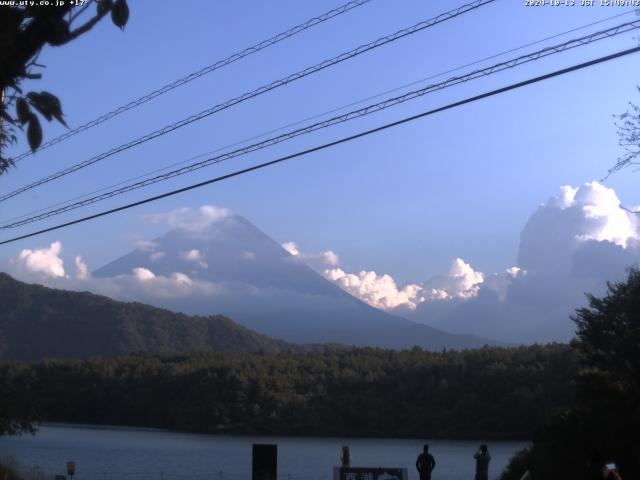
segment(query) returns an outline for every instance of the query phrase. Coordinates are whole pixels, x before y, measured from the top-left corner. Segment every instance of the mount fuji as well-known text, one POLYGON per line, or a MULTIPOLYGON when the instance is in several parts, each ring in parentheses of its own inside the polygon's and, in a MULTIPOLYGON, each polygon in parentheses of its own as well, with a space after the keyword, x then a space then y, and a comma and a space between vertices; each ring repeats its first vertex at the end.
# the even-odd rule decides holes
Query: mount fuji
POLYGON ((497 342, 471 335, 453 334, 397 317, 372 307, 347 293, 292 255, 280 245, 241 216, 229 214, 209 223, 178 227, 93 272, 93 278, 111 278, 136 273, 149 279, 162 277, 183 278, 184 282, 205 283, 212 287, 187 296, 167 295, 150 300, 146 298, 135 299, 183 313, 203 315, 219 314, 228 316, 246 327, 269 336, 296 343, 338 343, 350 345, 392 348, 409 348, 417 345, 429 350, 473 348, 497 342))

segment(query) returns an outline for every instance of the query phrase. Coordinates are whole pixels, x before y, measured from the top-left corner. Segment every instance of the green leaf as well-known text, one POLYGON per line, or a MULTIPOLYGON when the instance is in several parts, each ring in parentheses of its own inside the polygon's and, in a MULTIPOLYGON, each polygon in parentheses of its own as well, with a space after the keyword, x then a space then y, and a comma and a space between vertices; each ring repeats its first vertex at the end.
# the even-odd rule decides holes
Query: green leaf
POLYGON ((27 138, 32 152, 35 152, 42 142, 43 135, 41 126, 39 120, 35 114, 30 113, 28 121, 27 138))
POLYGON ((30 109, 25 99, 23 98, 18 98, 16 102, 16 112, 19 122, 23 125, 29 120, 30 109))
POLYGON ((127 23, 129 16, 129 8, 127 4, 126 0, 116 0, 111 11, 111 15, 112 21, 115 25, 123 30, 127 23))

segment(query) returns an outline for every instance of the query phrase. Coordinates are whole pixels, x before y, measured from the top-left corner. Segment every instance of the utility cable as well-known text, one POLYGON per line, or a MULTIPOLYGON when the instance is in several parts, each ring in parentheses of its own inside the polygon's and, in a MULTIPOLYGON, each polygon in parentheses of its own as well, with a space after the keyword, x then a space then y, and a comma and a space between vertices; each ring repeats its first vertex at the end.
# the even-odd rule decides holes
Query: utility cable
POLYGON ((519 66, 555 54, 640 28, 640 20, 632 22, 628 22, 606 30, 575 39, 481 69, 435 84, 395 97, 319 122, 291 131, 233 151, 216 156, 131 184, 58 208, 49 210, 43 213, 9 223, 0 226, 1 230, 16 228, 64 213, 135 190, 188 173, 281 143, 306 134, 355 119, 369 115, 423 96, 430 93, 519 66))
MULTIPOLYGON (((194 80, 231 64, 239 60, 276 44, 295 35, 367 3, 372 0, 353 0, 321 15, 312 18, 303 23, 293 27, 272 37, 216 62, 151 92, 139 98, 117 108, 42 144, 37 151, 41 151, 109 120, 125 112, 141 105, 176 88, 180 87, 194 80)), ((31 150, 24 152, 13 159, 16 163, 33 154, 31 150)))
MULTIPOLYGON (((634 13, 633 11, 627 11, 567 30, 496 54, 438 73, 393 88, 323 112, 267 131, 206 152, 147 172, 72 198, 7 219, 4 223, 8 223, 25 218, 50 209, 93 196, 97 194, 150 176, 193 161, 227 149, 235 147, 266 136, 343 110, 383 96, 388 94, 397 92, 406 88, 482 63, 528 47, 540 44, 552 39, 624 16, 634 13)), ((1 230, 4 225, 0 225, 1 230)))
POLYGON ((640 47, 635 47, 579 64, 493 90, 415 115, 346 137, 273 160, 194 184, 111 209, 9 239, 0 242, 0 246, 6 244, 81 223, 162 199, 219 182, 303 156, 367 136, 438 113, 539 82, 629 55, 640 51, 640 47))
POLYGON ((384 45, 413 34, 493 2, 496 0, 478 0, 444 13, 368 43, 283 78, 205 110, 143 136, 79 163, 0 196, 0 202, 7 200, 20 194, 94 164, 111 156, 143 143, 161 136, 250 99, 305 77, 384 45))

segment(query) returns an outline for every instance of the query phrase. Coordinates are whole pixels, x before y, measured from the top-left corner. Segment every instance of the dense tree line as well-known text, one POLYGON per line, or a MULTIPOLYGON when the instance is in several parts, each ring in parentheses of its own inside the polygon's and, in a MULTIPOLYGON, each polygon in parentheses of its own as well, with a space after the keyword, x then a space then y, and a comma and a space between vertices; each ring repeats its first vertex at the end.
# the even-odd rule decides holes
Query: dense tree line
POLYGON ((0 367, 0 382, 22 384, 30 397, 37 400, 37 410, 43 420, 148 426, 203 432, 242 432, 323 435, 360 435, 477 438, 531 438, 536 424, 550 413, 561 410, 572 401, 573 391, 572 379, 576 372, 576 358, 569 346, 557 344, 516 348, 491 348, 433 353, 417 348, 401 352, 377 349, 331 349, 302 353, 255 354, 211 353, 174 356, 146 355, 95 358, 84 361, 44 361, 34 365, 7 363, 0 367))

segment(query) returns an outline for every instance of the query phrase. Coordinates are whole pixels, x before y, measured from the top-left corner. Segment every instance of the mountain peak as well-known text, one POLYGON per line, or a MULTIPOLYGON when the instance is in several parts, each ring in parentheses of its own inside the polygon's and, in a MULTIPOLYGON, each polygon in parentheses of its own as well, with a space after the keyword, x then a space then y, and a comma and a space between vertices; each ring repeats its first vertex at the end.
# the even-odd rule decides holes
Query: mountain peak
POLYGON ((131 274, 136 269, 146 269, 145 275, 152 279, 156 276, 168 277, 178 274, 185 275, 194 281, 207 282, 215 286, 215 293, 184 298, 160 298, 143 300, 181 312, 206 315, 217 313, 226 315, 251 329, 270 336, 293 342, 308 343, 336 342, 340 343, 398 348, 411 347, 417 344, 427 348, 457 348, 479 346, 492 342, 469 336, 452 335, 378 310, 352 296, 289 253, 279 244, 240 215, 225 215, 208 222, 193 222, 176 228, 95 271, 93 277, 114 277, 131 274))

